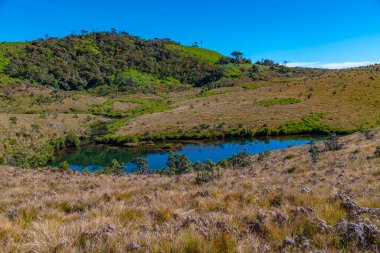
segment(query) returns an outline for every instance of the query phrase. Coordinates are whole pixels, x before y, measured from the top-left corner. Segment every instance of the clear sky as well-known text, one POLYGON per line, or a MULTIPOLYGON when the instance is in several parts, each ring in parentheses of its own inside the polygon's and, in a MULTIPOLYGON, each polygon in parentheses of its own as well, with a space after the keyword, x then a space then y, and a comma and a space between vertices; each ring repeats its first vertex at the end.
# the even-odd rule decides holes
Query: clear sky
POLYGON ((230 0, 91 0, 0 0, 0 41, 24 41, 44 37, 45 35, 62 37, 74 31, 87 30, 109 31, 111 27, 145 38, 170 38, 183 44, 188 44, 202 40, 205 47, 216 50, 226 55, 235 50, 240 50, 250 59, 270 58, 279 61, 288 60, 294 65, 332 67, 347 67, 375 62, 380 62, 380 0, 230 0))

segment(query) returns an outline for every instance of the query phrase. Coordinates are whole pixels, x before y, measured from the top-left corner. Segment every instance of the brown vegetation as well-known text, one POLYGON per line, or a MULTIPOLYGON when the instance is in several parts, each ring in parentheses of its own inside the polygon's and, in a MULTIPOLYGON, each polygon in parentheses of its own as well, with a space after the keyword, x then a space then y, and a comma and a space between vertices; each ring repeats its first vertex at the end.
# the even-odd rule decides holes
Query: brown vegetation
MULTIPOLYGON (((322 250, 326 252, 375 251, 380 247, 379 227, 380 189, 379 171, 380 159, 374 154, 380 143, 380 134, 378 130, 373 133, 373 138, 366 138, 364 134, 358 133, 340 139, 338 143, 343 144, 342 150, 321 152, 317 163, 312 163, 308 146, 298 147, 273 152, 261 159, 256 156, 252 157, 254 163, 248 168, 227 169, 219 179, 199 185, 195 183, 195 173, 181 176, 139 175, 107 175, 53 172, 45 169, 35 170, 25 170, 8 167, 0 167, 0 247, 2 252, 203 252, 275 252, 283 250, 298 252, 322 250)), ((318 143, 318 149, 323 150, 325 145, 318 143)))

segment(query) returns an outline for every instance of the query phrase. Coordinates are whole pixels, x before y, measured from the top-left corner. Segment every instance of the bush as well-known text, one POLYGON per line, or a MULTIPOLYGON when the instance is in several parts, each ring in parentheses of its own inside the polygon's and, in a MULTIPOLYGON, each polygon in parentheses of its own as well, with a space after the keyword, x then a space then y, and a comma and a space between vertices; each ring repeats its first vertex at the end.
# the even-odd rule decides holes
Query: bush
POLYGON ((265 151, 261 153, 258 155, 258 159, 256 160, 261 161, 262 161, 266 158, 270 156, 270 151, 266 150, 268 151, 265 151))
POLYGON ((376 150, 374 154, 376 157, 380 157, 380 146, 377 146, 376 150))
POLYGON ((131 163, 133 164, 137 167, 137 171, 138 173, 143 175, 144 174, 149 174, 150 172, 148 161, 148 159, 144 157, 134 159, 131 163))
POLYGON ((208 160, 204 163, 196 162, 193 166, 195 171, 197 171, 197 174, 195 179, 195 183, 198 184, 206 183, 218 178, 220 178, 221 175, 219 166, 210 160, 208 160))
POLYGON ((340 144, 339 141, 339 136, 337 134, 333 133, 332 133, 328 136, 327 140, 324 141, 325 146, 325 150, 328 151, 334 151, 341 150, 343 148, 343 144, 340 144))
POLYGON ((247 150, 244 150, 246 151, 234 155, 226 160, 227 161, 222 163, 223 165, 231 166, 234 168, 232 169, 239 168, 249 167, 252 163, 251 157, 247 150))
POLYGON ((168 159, 167 165, 168 167, 165 172, 169 174, 174 174, 178 175, 191 172, 193 171, 193 166, 186 155, 182 155, 177 153, 171 152, 168 159))
POLYGON ((318 147, 316 146, 314 141, 312 141, 309 143, 310 147, 309 152, 311 156, 312 161, 313 163, 317 163, 319 158, 320 151, 318 147))
POLYGON ((367 130, 363 131, 363 133, 365 137, 365 138, 369 140, 374 139, 375 136, 375 132, 371 130, 367 130))
POLYGON ((69 164, 67 161, 62 162, 59 166, 59 171, 62 172, 68 172, 70 171, 69 164))
POLYGON ((103 171, 100 172, 105 173, 109 173, 118 174, 116 175, 122 174, 123 170, 125 167, 119 164, 117 160, 113 159, 106 167, 103 171))
POLYGON ((79 146, 80 142, 80 140, 76 133, 72 132, 71 132, 66 136, 65 141, 65 146, 69 148, 74 147, 75 147, 79 146))

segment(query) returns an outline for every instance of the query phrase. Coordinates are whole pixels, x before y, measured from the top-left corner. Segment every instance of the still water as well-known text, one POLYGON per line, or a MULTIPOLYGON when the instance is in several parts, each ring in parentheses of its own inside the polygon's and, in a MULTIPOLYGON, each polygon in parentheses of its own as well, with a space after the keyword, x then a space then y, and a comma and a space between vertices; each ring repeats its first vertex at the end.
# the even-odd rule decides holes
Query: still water
MULTIPOLYGON (((99 145, 89 145, 74 149, 70 149, 62 151, 56 155, 56 161, 51 165, 56 166, 66 160, 70 165, 71 169, 82 171, 86 167, 91 171, 101 170, 115 158, 121 164, 125 165, 125 172, 131 172, 135 169, 130 162, 138 157, 145 157, 149 160, 149 165, 151 169, 159 170, 165 168, 170 151, 159 149, 157 145, 149 147, 150 146, 135 148, 122 148, 99 145)), ((192 162, 198 161, 203 162, 210 159, 215 162, 228 158, 237 153, 247 150, 251 154, 257 154, 266 151, 278 150, 287 148, 291 146, 298 146, 306 144, 313 140, 317 141, 323 138, 316 136, 289 136, 285 137, 281 137, 261 139, 239 138, 241 139, 227 139, 219 141, 207 142, 181 143, 182 149, 176 152, 187 155, 192 162)))

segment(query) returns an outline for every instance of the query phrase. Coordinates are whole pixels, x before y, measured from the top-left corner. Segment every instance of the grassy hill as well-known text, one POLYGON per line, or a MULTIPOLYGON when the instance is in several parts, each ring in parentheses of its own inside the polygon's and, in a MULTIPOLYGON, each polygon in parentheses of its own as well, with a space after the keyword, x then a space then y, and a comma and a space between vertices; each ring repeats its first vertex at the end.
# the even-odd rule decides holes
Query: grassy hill
MULTIPOLYGON (((100 252, 104 251, 123 252, 276 252, 284 250, 291 252, 319 251, 332 252, 375 252, 379 247, 379 220, 380 158, 374 154, 380 143, 380 135, 378 129, 370 140, 360 133, 342 138, 339 143, 344 145, 342 150, 321 152, 317 163, 312 163, 308 146, 298 147, 272 152, 263 159, 253 155, 250 167, 223 168, 221 176, 202 184, 196 183, 197 172, 173 177, 161 175, 96 175, 76 172, 66 173, 43 169, 32 171, 0 166, 0 185, 4 186, 0 194, 0 244, 3 252, 100 252), (366 227, 364 237, 360 227, 366 227)), ((324 149, 322 142, 318 148, 324 149)))
POLYGON ((173 102, 170 110, 161 113, 146 115, 133 119, 127 122, 109 137, 112 142, 123 142, 123 136, 140 136, 142 140, 157 139, 184 139, 247 135, 266 135, 333 132, 348 133, 374 127, 380 124, 380 74, 380 65, 376 68, 330 71, 324 75, 317 77, 275 79, 270 81, 250 82, 230 87, 219 88, 206 91, 194 90, 192 96, 186 92, 170 94, 168 99, 173 102))
POLYGON ((166 47, 171 50, 178 51, 190 57, 198 58, 204 61, 207 61, 214 64, 218 62, 223 56, 223 55, 217 52, 207 49, 197 47, 183 46, 176 44, 168 44, 166 47))
POLYGON ((215 63, 221 55, 213 51, 199 48, 182 46, 170 40, 145 40, 126 34, 99 32, 79 36, 73 35, 63 38, 51 38, 44 40, 38 40, 27 43, 0 43, 0 72, 29 82, 67 90, 76 90, 93 88, 99 86, 111 86, 126 90, 130 90, 141 85, 153 85, 162 83, 167 84, 176 83, 188 84, 201 86, 219 79, 223 77, 223 69, 215 63), (142 77, 136 80, 136 75, 142 77))
POLYGON ((172 85, 178 89, 188 86, 204 86, 211 87, 224 86, 246 77, 258 80, 266 80, 274 78, 308 76, 323 73, 322 70, 287 68, 269 61, 270 66, 250 64, 250 60, 244 59, 238 60, 226 57, 217 52, 208 49, 181 45, 168 39, 160 39, 146 40, 124 33, 96 32, 82 35, 72 35, 62 38, 50 38, 37 40, 26 43, 0 43, 0 74, 3 82, 12 85, 11 80, 20 80, 29 85, 40 85, 67 90, 86 90, 99 88, 103 89, 133 92, 132 93, 155 90, 165 90, 165 86, 172 85))
POLYGON ((195 139, 311 133, 349 133, 378 126, 380 122, 380 65, 347 70, 333 70, 290 68, 265 60, 258 64, 225 62, 226 58, 211 50, 183 46, 168 40, 144 40, 127 34, 93 33, 79 36, 74 35, 59 39, 53 38, 25 43, 0 43, 0 128, 0 139, 4 144, 0 149, 0 156, 28 157, 30 152, 37 157, 44 153, 42 161, 47 159, 46 153, 52 152, 51 143, 73 131, 83 138, 103 143, 122 145, 132 142, 167 140, 195 139), (38 144, 41 150, 33 148, 38 144))

